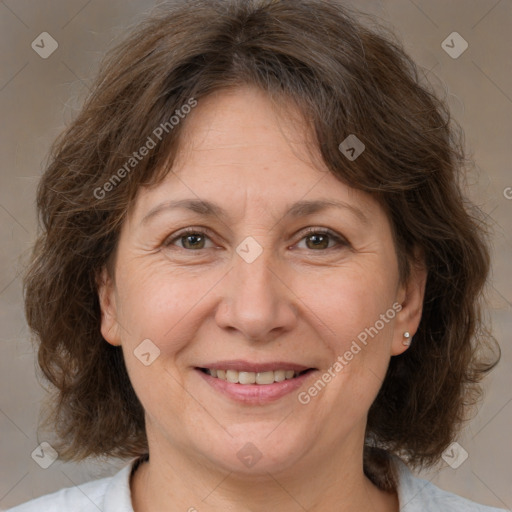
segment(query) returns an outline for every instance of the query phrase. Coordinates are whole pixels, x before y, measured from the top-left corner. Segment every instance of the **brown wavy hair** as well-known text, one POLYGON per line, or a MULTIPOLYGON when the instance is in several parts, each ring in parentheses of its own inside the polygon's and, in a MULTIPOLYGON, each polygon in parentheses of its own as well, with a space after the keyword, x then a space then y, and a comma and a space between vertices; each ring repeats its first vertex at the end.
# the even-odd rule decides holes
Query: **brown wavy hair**
POLYGON ((407 279, 416 249, 421 248, 428 271, 422 318, 411 347, 401 355, 392 357, 383 385, 368 414, 364 467, 367 475, 384 490, 394 487, 388 453, 396 453, 413 466, 426 467, 437 462, 481 396, 480 379, 499 361, 499 347, 484 323, 482 298, 489 267, 488 232, 480 212, 463 195, 464 170, 470 161, 465 154, 463 132, 418 66, 406 54, 393 32, 366 16, 334 2, 315 0, 199 0, 168 3, 135 27, 128 38, 107 54, 95 83, 79 115, 53 144, 37 193, 40 231, 24 281, 26 318, 38 344, 38 363, 55 393, 49 415, 62 442, 57 447, 61 457, 73 461, 100 454, 126 458, 148 453, 144 412, 128 378, 121 350, 104 341, 100 331, 100 308, 97 290, 99 270, 106 265, 111 274, 120 228, 141 187, 158 183, 170 169, 185 120, 172 128, 136 166, 113 185, 105 187, 154 131, 192 98, 199 102, 211 92, 244 84, 256 85, 274 98, 293 101, 313 129, 322 158, 332 173, 344 183, 373 195, 386 208, 393 230, 402 281, 407 279), (346 159, 338 145, 351 133, 364 142, 366 149, 354 162, 346 159))

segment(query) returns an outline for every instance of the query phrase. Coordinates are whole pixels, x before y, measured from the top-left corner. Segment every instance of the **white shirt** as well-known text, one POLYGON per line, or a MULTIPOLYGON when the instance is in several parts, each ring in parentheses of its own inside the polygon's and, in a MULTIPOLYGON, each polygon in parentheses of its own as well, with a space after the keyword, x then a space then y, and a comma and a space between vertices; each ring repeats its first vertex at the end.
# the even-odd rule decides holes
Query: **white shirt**
MULTIPOLYGON (((130 491, 130 476, 133 465, 136 459, 113 476, 89 482, 76 487, 66 488, 51 494, 40 497, 8 510, 8 512, 133 512, 130 491)), ((398 484, 397 489, 400 512, 502 512, 506 510, 481 505, 451 493, 442 490, 426 480, 414 476, 406 464, 396 457, 392 457, 398 470, 398 484)), ((196 509, 201 510, 200 503, 196 503, 196 509)), ((195 510, 192 505, 189 510, 195 510)))

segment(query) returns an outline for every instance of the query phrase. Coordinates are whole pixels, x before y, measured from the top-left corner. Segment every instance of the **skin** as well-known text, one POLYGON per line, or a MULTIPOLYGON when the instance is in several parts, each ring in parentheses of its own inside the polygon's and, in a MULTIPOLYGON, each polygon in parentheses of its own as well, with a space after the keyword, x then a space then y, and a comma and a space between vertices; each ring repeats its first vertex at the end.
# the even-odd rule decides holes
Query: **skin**
POLYGON ((180 152, 164 181, 150 189, 142 189, 122 227, 112 277, 104 268, 98 290, 102 313, 102 334, 109 343, 122 346, 130 380, 145 410, 150 459, 132 476, 131 487, 134 510, 260 511, 361 511, 399 511, 397 495, 380 491, 363 474, 362 453, 367 413, 379 390, 391 357, 405 351, 403 332, 414 334, 420 321, 426 275, 423 267, 414 267, 408 282, 401 284, 389 220, 382 207, 370 196, 347 186, 332 175, 322 163, 305 149, 312 136, 291 103, 277 108, 263 92, 251 87, 241 87, 204 97, 186 119, 180 152), (237 403, 210 387, 194 368, 207 361, 242 359, 255 362, 289 361, 317 369, 298 391, 307 390, 349 347, 365 327, 371 326, 397 302, 403 308, 306 406, 298 402, 296 391, 266 405, 237 403), (164 201, 186 198, 210 200, 226 209, 226 216, 205 217, 187 210, 167 210, 141 223, 150 210, 164 201), (285 217, 286 209, 297 200, 332 199, 359 209, 367 219, 366 224, 348 208, 335 208, 296 218, 285 217), (241 258, 235 250, 248 235, 254 238, 264 250, 251 264, 241 258), (143 339, 151 339, 161 354, 147 367, 133 353, 143 339), (242 464, 236 454, 249 441, 263 456, 251 468, 242 464), (316 246, 313 237, 303 232, 308 227, 331 230, 346 242, 330 238, 316 246), (179 231, 187 227, 210 229, 204 239, 179 238, 179 231))

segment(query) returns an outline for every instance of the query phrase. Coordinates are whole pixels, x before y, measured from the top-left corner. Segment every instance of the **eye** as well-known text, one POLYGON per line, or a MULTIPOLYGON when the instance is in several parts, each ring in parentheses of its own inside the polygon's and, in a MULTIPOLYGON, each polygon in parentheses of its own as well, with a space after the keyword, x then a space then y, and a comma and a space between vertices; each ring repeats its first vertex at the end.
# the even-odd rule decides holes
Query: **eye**
MULTIPOLYGON (((306 240, 306 249, 316 251, 324 249, 329 249, 336 248, 330 243, 334 242, 334 246, 338 245, 342 248, 350 245, 346 239, 330 230, 321 228, 309 228, 303 235, 300 241, 306 240)), ((187 250, 200 250, 209 248, 205 246, 206 240, 210 240, 209 232, 203 228, 195 228, 191 227, 183 230, 177 234, 166 239, 163 244, 165 248, 173 245, 177 242, 181 243, 181 248, 187 250)))
POLYGON ((336 242, 336 244, 342 247, 350 246, 347 240, 328 229, 314 228, 309 228, 303 235, 301 240, 306 240, 306 248, 316 251, 323 249, 332 249, 333 245, 329 246, 329 242, 336 242))
POLYGON ((209 239, 208 232, 201 229, 193 228, 187 228, 176 235, 169 238, 164 241, 163 245, 166 247, 173 245, 176 240, 182 243, 181 249, 192 250, 199 250, 208 248, 204 246, 206 239, 209 239))

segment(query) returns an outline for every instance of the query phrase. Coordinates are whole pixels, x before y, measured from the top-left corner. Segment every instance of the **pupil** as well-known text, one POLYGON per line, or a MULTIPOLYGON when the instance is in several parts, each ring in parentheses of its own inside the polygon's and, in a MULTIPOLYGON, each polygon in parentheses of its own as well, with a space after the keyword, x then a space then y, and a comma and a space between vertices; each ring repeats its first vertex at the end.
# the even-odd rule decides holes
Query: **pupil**
POLYGON ((191 245, 194 246, 195 246, 195 243, 194 239, 198 239, 201 240, 201 235, 200 235, 190 234, 192 235, 188 235, 184 238, 187 240, 188 243, 192 238, 192 242, 191 245))
POLYGON ((314 247, 325 246, 325 241, 327 241, 327 237, 325 235, 313 234, 315 235, 310 235, 310 239, 314 241, 313 242, 314 247), (322 243, 322 242, 324 242, 323 246, 322 243))

